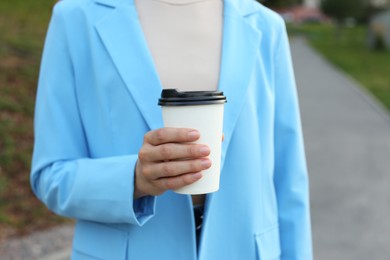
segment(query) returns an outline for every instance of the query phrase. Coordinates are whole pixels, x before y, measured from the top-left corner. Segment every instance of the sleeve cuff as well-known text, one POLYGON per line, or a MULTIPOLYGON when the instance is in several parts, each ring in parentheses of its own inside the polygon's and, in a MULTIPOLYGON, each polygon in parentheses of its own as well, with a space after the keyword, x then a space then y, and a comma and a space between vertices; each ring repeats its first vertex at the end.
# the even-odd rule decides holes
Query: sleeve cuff
POLYGON ((144 197, 143 197, 133 201, 133 208, 134 218, 139 226, 140 226, 144 225, 147 221, 153 217, 155 213, 156 197, 154 196, 146 196, 144 197))

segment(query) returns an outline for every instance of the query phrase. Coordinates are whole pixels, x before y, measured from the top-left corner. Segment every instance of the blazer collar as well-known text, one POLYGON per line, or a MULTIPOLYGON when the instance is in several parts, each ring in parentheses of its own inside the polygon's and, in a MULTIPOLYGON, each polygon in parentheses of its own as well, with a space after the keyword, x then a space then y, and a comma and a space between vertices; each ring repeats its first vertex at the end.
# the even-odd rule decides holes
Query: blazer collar
MULTIPOLYGON (((139 21, 137 11, 134 5, 134 0, 94 0, 97 4, 107 7, 107 14, 95 24, 96 29, 128 89, 150 129, 155 129, 163 126, 161 110, 157 103, 162 87, 158 76, 139 21)), ((220 74, 219 87, 227 97, 225 108, 224 130, 225 138, 222 151, 222 165, 236 124, 242 107, 244 103, 255 59, 260 46, 261 32, 248 23, 245 17, 256 11, 252 0, 224 0, 224 16, 222 50, 222 58, 220 74)))

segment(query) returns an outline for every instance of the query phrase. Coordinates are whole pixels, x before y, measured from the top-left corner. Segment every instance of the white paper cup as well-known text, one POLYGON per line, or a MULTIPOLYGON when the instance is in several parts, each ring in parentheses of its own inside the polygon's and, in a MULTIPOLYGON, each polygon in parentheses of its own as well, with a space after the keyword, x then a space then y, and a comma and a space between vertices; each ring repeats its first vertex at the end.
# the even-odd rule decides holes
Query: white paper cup
POLYGON ((211 150, 209 158, 213 164, 209 169, 202 171, 203 178, 194 183, 173 191, 182 194, 204 194, 214 192, 219 189, 220 172, 222 137, 223 119, 224 105, 226 102, 226 98, 221 91, 206 91, 180 92, 174 89, 164 89, 158 104, 162 106, 163 121, 165 127, 190 128, 197 129, 200 133, 200 139, 196 143, 207 145, 211 150))

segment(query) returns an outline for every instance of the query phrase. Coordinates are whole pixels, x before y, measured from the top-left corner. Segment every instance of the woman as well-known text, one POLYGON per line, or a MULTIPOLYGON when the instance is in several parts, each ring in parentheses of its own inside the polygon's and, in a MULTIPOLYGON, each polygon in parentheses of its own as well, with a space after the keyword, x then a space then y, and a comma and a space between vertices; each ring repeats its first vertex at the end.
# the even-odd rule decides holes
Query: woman
POLYGON ((287 38, 283 21, 279 16, 252 0, 117 0, 63 0, 55 6, 47 37, 42 61, 36 105, 34 153, 31 180, 33 190, 48 208, 60 215, 77 219, 72 255, 72 259, 208 259, 212 260, 227 259, 311 259, 311 240, 307 176, 297 98, 287 38), (221 89, 229 100, 225 107, 223 152, 220 191, 211 194, 194 197, 176 194, 171 190, 197 181, 202 176, 199 172, 210 167, 208 146, 191 144, 201 135, 194 129, 163 128, 160 109, 156 104, 162 89, 176 87, 184 90, 221 89), (203 218, 194 212, 194 205, 205 208, 203 218), (196 231, 195 221, 203 221, 200 233, 196 231))

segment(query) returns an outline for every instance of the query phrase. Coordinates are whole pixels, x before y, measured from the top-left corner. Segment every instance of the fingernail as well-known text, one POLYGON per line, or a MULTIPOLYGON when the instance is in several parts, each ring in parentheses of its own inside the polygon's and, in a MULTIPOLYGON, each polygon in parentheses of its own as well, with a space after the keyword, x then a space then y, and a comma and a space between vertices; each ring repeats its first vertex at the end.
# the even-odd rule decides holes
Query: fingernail
POLYGON ((192 178, 195 179, 200 179, 202 176, 202 174, 198 172, 199 173, 196 173, 192 174, 192 178))
POLYGON ((188 133, 188 137, 192 139, 199 138, 200 135, 198 131, 194 130, 193 130, 189 132, 188 133))
POLYGON ((200 151, 201 155, 206 155, 204 156, 209 155, 210 151, 210 149, 206 146, 202 146, 204 147, 200 148, 200 151))
POLYGON ((201 167, 209 168, 211 165, 211 161, 207 159, 206 160, 202 160, 200 164, 203 166, 201 167))

